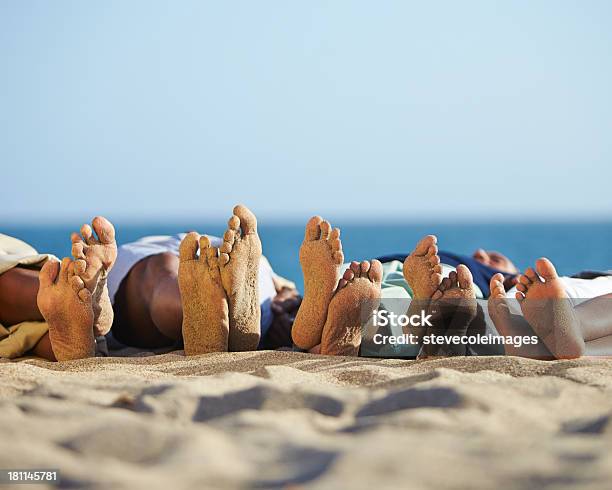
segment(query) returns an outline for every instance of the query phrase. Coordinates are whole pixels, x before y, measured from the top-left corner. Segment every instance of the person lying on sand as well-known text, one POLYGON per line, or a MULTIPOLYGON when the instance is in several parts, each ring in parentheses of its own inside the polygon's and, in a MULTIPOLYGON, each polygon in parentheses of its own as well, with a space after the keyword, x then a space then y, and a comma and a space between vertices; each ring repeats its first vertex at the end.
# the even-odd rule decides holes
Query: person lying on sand
MULTIPOLYGON (((534 346, 523 346, 518 349, 506 345, 506 354, 537 358, 571 358, 586 355, 612 355, 612 298, 612 275, 605 273, 578 274, 591 278, 571 277, 559 277, 552 263, 544 257, 536 262, 536 269, 528 268, 523 275, 517 275, 516 285, 507 291, 508 277, 496 272, 490 279, 488 312, 499 335, 537 335, 543 341, 534 346)), ((483 318, 477 318, 478 310, 473 302, 467 301, 476 299, 476 290, 470 269, 461 263, 443 279, 441 261, 435 236, 430 235, 423 238, 403 263, 404 276, 419 307, 433 300, 443 303, 449 298, 464 300, 462 312, 463 325, 453 327, 467 333, 468 329, 484 330, 483 318)))
POLYGON ((0 238, 0 357, 15 357, 31 354, 51 360, 65 360, 93 356, 95 348, 94 340, 108 334, 126 345, 144 348, 160 348, 178 346, 184 341, 187 354, 213 350, 253 350, 257 348, 261 331, 267 333, 263 347, 291 345, 289 320, 295 315, 300 299, 294 284, 275 274, 261 252, 255 216, 244 206, 236 206, 223 239, 200 237, 194 232, 176 237, 151 237, 117 248, 114 226, 103 217, 95 217, 91 225, 82 225, 81 234, 72 233, 72 258, 59 261, 51 255, 37 253, 33 248, 18 240, 4 235, 0 238), (194 327, 213 318, 225 331, 225 335, 215 331, 215 338, 204 338, 194 327), (201 262, 186 259, 200 247, 209 269, 202 269, 201 262), (213 241, 223 251, 219 254, 212 246, 213 241), (213 250, 219 257, 208 257, 213 250))
MULTIPOLYGON (((280 332, 291 333, 296 346, 304 350, 334 355, 359 355, 363 317, 377 308, 383 281, 383 266, 379 260, 356 262, 345 267, 339 230, 318 216, 308 222, 300 254, 305 286, 304 298, 292 326, 290 313, 300 304, 294 286, 274 274, 261 252, 255 215, 244 206, 236 206, 222 240, 190 233, 181 237, 153 237, 120 247, 116 268, 117 251, 112 224, 100 216, 94 219, 92 228, 84 224, 80 234, 72 234, 74 260, 50 261, 41 269, 39 289, 34 271, 16 268, 9 274, 0 275, 0 299, 11 296, 1 293, 21 280, 23 307, 2 308, 0 318, 4 324, 13 325, 18 321, 47 319, 49 330, 32 349, 32 353, 48 358, 67 359, 91 356, 93 351, 93 336, 107 334, 112 324, 114 337, 128 345, 150 348, 173 346, 182 340, 187 354, 234 350, 255 350, 259 344, 261 333, 271 322, 263 317, 283 318, 280 332)), ((471 305, 477 290, 469 268, 462 264, 442 278, 443 269, 435 237, 430 235, 421 240, 403 263, 403 275, 414 299, 426 302, 433 300, 442 305, 447 300, 462 300, 471 305)), ((477 309, 471 307, 462 309, 460 328, 468 329, 476 320, 477 309)), ((497 300, 503 276, 497 274, 491 282, 497 300)), ((512 275, 513 264, 506 259, 506 271, 512 275)), ((589 333, 588 341, 596 339, 589 333)))
POLYGON ((75 259, 65 258, 60 262, 53 256, 46 254, 37 254, 35 250, 23 242, 0 234, 0 357, 12 358, 30 354, 50 360, 65 360, 92 357, 95 352, 95 335, 102 335, 110 329, 113 319, 113 311, 108 297, 107 278, 116 256, 116 247, 113 226, 105 218, 97 217, 92 222, 96 237, 88 224, 81 228, 81 236, 73 233, 73 252, 78 252, 75 259))

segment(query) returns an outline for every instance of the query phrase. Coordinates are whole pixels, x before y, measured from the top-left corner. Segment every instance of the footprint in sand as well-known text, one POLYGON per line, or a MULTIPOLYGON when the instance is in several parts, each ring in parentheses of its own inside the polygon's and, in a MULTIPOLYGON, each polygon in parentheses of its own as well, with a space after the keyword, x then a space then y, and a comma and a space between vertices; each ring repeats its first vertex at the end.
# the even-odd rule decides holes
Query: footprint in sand
POLYGON ((262 253, 262 247, 260 239, 257 233, 257 221, 255 216, 246 206, 238 205, 233 208, 233 214, 228 223, 228 228, 223 237, 223 243, 220 248, 219 264, 222 284, 229 302, 229 322, 230 328, 228 345, 230 351, 251 351, 257 349, 261 335, 260 324, 261 311, 260 307, 258 281, 259 263, 262 253))
POLYGON ((219 264, 218 249, 211 246, 210 239, 195 232, 189 232, 179 246, 179 264, 178 279, 183 311, 182 333, 186 355, 195 355, 228 350, 229 322, 229 312, 228 301, 221 280, 219 264), (198 247, 200 251, 198 258, 198 247))
POLYGON ((81 235, 75 233, 71 234, 72 248, 72 254, 75 260, 75 271, 84 282, 86 288, 91 292, 94 314, 94 332, 96 336, 105 335, 110 330, 113 320, 113 311, 107 287, 107 276, 115 262, 117 255, 117 247, 115 239, 115 231, 113 225, 105 217, 98 216, 93 219, 92 223, 93 229, 86 223, 81 228, 81 235), (92 232, 96 231, 97 239, 92 232))
POLYGON ((519 302, 523 315, 544 343, 556 358, 575 358, 583 355, 585 348, 584 340, 580 330, 580 325, 563 285, 553 264, 546 258, 541 258, 536 261, 536 270, 530 267, 518 279, 516 298, 519 302))
POLYGON ((72 360, 93 357, 95 353, 95 346, 93 328, 94 314, 92 306, 92 294, 86 287, 83 280, 75 273, 75 264, 70 258, 64 258, 61 263, 56 261, 48 261, 41 270, 39 275, 40 285, 37 298, 38 307, 49 326, 49 335, 52 348, 55 356, 58 361, 72 360))
POLYGON ((330 223, 319 216, 314 216, 308 221, 305 231, 305 237, 300 249, 299 256, 304 278, 304 296, 292 328, 292 334, 293 342, 302 349, 311 349, 320 343, 329 305, 336 289, 340 275, 340 270, 344 260, 340 238, 340 231, 337 227, 332 230, 330 223))
POLYGON ((361 342, 362 328, 379 304, 381 292, 382 272, 382 264, 377 260, 372 261, 352 262, 350 268, 345 271, 330 302, 321 340, 321 354, 332 355, 357 356, 361 342))

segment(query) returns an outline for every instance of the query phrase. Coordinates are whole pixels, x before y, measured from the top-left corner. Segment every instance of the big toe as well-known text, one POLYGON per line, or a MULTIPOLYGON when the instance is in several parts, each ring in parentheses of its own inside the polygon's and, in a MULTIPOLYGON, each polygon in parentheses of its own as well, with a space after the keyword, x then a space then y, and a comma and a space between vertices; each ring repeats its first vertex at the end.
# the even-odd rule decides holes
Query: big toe
POLYGON ((383 272, 383 268, 381 262, 375 259, 371 261, 368 277, 370 278, 370 280, 376 283, 380 283, 382 280, 383 272))
POLYGON ((240 225, 244 236, 245 235, 257 232, 257 220, 255 216, 246 206, 240 204, 235 206, 232 213, 240 219, 240 225))
POLYGON ((115 231, 114 227, 111 222, 104 217, 100 216, 96 216, 92 222, 93 227, 98 237, 99 241, 103 244, 112 244, 115 240, 115 231))
POLYGON ((458 265, 456 270, 457 272, 457 278, 459 285, 462 289, 468 289, 472 286, 473 282, 473 278, 471 272, 464 264, 458 265))
POLYGON ((558 274, 554 266, 550 260, 544 257, 542 257, 536 261, 536 269, 539 275, 546 280, 553 280, 558 278, 558 274))
POLYGON ((437 237, 434 235, 427 235, 418 242, 413 252, 417 255, 426 255, 426 254, 431 246, 436 245, 437 241, 437 237))
POLYGON ((490 279, 490 297, 494 298, 498 298, 505 297, 503 285, 504 277, 501 273, 497 273, 490 279))
POLYGON ((60 262, 56 260, 48 260, 43 266, 39 272, 39 276, 40 286, 44 288, 49 286, 54 283, 57 278, 60 268, 60 262))
POLYGON ((320 226, 323 221, 323 218, 319 216, 314 216, 310 218, 306 225, 305 232, 305 239, 308 241, 314 241, 320 239, 320 226))
POLYGON ((199 244, 199 240, 200 236, 197 232, 189 232, 184 238, 181 242, 179 246, 179 257, 181 261, 193 260, 197 258, 197 253, 199 244))

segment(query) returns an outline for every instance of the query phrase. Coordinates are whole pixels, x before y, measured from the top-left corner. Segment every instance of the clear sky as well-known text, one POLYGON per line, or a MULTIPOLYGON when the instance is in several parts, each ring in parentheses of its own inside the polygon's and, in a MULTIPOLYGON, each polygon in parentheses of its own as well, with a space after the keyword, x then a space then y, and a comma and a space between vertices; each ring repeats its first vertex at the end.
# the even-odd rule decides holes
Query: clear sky
POLYGON ((106 1, 102 2, 2 0, 0 6, 0 223, 69 219, 97 214, 128 220, 226 216, 233 202, 245 202, 266 218, 301 218, 317 212, 329 216, 414 219, 503 217, 560 219, 610 218, 612 206, 612 1, 284 1, 106 1))

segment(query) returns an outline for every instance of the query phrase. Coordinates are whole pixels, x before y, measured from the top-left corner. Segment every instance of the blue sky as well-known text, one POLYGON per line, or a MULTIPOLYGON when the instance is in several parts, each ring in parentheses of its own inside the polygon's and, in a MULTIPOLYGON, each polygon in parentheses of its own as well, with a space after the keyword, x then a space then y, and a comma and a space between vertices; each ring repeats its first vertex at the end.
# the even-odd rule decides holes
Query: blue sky
POLYGON ((84 2, 7 0, 0 3, 0 157, 3 183, 0 198, 0 222, 63 221, 99 214, 122 220, 225 217, 234 202, 245 202, 263 217, 283 219, 301 218, 316 213, 360 219, 585 219, 608 218, 612 211, 612 28, 612 2, 600 1, 447 1, 302 1, 169 2, 141 1, 84 2))

